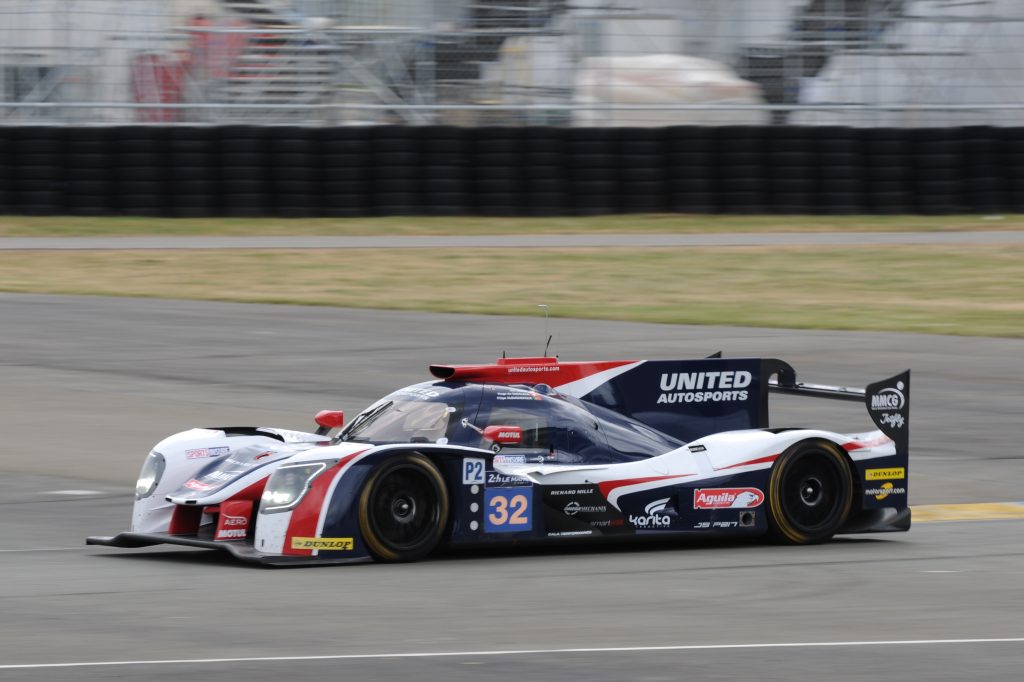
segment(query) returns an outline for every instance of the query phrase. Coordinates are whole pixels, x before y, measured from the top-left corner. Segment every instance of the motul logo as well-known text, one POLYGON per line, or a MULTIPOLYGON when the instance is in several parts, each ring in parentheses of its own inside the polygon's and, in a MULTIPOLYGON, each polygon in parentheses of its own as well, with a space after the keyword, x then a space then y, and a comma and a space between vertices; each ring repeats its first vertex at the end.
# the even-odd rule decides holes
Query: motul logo
POLYGON ((504 439, 517 439, 521 436, 518 432, 512 431, 502 431, 498 433, 498 437, 504 439))
POLYGON ((226 529, 218 530, 215 538, 216 540, 237 539, 246 538, 246 530, 242 528, 240 529, 226 529))
POLYGON ((752 383, 752 374, 748 371, 723 371, 721 372, 667 373, 661 374, 660 387, 662 391, 746 388, 752 383))
POLYGON ((753 508, 761 505, 765 499, 762 491, 752 488, 714 488, 710 489, 695 489, 694 494, 694 509, 743 508, 753 508))

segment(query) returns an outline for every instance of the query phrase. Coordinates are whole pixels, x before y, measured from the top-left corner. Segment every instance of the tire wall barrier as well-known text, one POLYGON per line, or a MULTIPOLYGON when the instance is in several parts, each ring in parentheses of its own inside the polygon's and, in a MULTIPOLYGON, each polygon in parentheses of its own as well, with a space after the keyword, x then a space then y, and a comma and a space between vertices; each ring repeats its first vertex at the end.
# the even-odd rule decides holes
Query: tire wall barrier
POLYGON ((971 127, 926 129, 765 126, 598 128, 402 126, 323 128, 294 126, 138 127, 0 127, 0 214, 283 217, 405 215, 578 215, 620 213, 930 214, 1024 212, 1024 128, 971 127))

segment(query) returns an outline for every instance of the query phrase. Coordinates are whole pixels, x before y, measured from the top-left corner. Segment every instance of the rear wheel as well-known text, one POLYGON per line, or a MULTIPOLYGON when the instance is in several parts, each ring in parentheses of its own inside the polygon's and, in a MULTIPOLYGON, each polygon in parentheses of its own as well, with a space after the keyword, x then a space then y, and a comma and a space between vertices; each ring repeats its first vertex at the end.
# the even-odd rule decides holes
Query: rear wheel
POLYGON ((396 562, 415 561, 429 554, 441 540, 447 522, 449 503, 447 491, 440 471, 425 457, 418 454, 408 454, 394 457, 380 464, 371 474, 362 491, 359 501, 359 523, 363 538, 371 555, 379 561, 396 562))
POLYGON ((771 534, 775 539, 790 544, 812 544, 826 541, 832 537, 846 519, 850 511, 853 497, 853 483, 851 473, 844 456, 833 444, 823 441, 805 441, 792 446, 782 454, 773 466, 769 482, 768 499, 768 517, 771 534))

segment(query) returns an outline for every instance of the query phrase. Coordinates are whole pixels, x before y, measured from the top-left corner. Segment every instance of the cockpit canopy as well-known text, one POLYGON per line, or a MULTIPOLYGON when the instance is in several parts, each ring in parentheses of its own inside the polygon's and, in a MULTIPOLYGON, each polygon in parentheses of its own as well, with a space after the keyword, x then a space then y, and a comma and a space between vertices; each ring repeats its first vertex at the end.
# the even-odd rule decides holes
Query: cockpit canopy
POLYGON ((505 385, 436 381, 414 385, 398 390, 372 405, 356 417, 338 436, 339 440, 372 443, 423 443, 459 445, 523 455, 526 461, 558 463, 606 463, 641 459, 662 454, 683 444, 679 441, 618 413, 559 393, 545 385, 505 385), (511 442, 494 442, 485 436, 485 429, 496 426, 515 427, 521 433, 511 442))

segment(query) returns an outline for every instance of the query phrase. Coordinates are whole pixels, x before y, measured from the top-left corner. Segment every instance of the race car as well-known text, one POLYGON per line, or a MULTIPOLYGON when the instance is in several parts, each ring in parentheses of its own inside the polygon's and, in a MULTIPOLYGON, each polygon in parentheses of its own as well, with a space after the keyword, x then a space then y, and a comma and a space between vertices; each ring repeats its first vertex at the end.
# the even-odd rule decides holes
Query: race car
POLYGON ((501 358, 492 364, 430 366, 434 379, 402 388, 373 403, 346 425, 342 411, 321 411, 314 432, 253 426, 196 428, 163 439, 147 456, 138 479, 130 531, 111 537, 89 537, 86 543, 131 548, 163 543, 224 550, 243 560, 272 565, 415 561, 444 546, 723 535, 761 537, 792 544, 821 543, 840 533, 908 531, 909 370, 861 389, 800 383, 791 365, 776 359, 715 356, 693 360, 565 362, 553 357, 501 358), (769 426, 770 392, 864 403, 875 430, 842 434, 820 429, 769 426))

